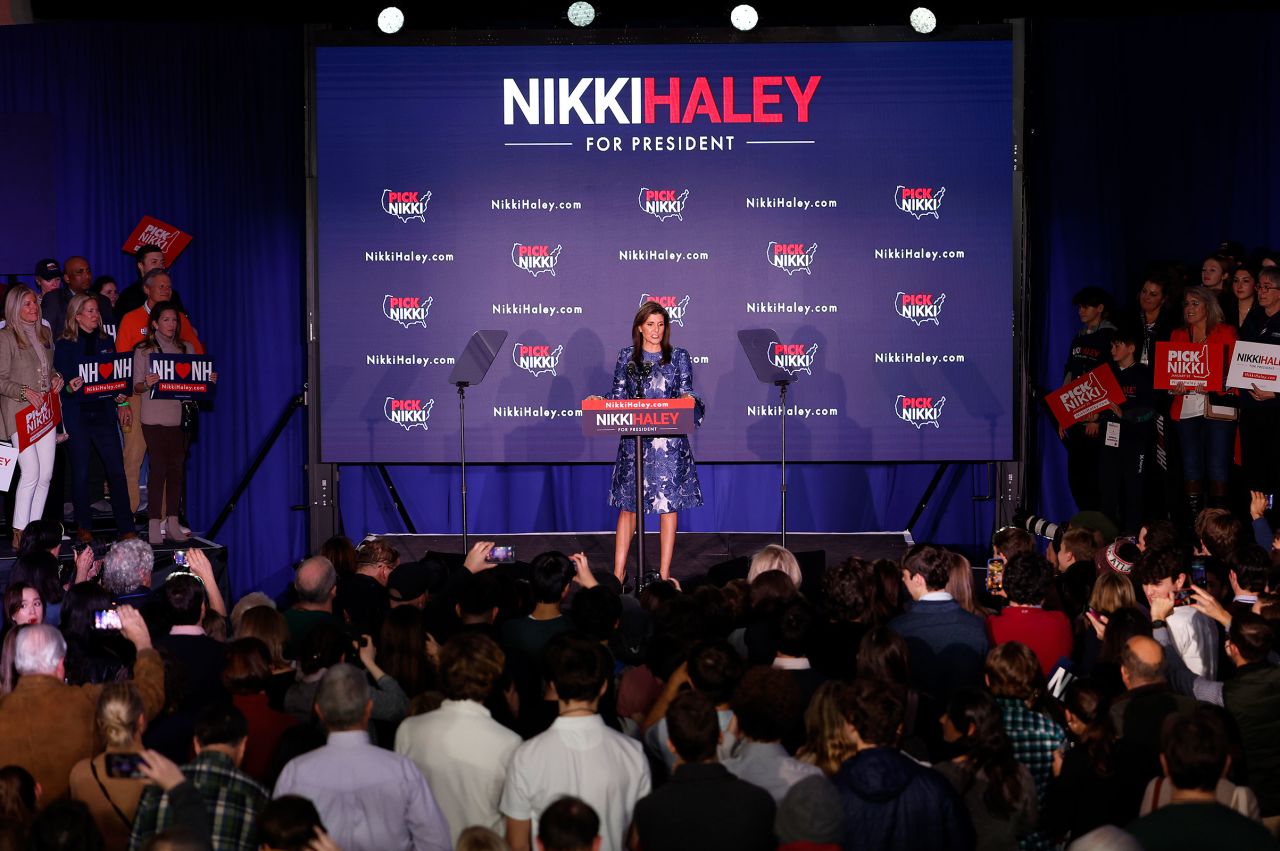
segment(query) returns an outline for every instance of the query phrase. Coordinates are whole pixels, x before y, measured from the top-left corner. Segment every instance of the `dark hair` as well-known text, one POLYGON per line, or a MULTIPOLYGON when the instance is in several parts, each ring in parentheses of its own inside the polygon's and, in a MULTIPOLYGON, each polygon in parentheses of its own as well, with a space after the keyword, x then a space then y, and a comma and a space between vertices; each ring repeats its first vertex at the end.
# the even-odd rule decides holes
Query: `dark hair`
POLYGON ((42 599, 46 604, 57 604, 63 599, 64 591, 60 575, 61 567, 58 558, 52 555, 46 548, 32 550, 18 557, 12 565, 9 574, 9 583, 24 582, 39 591, 42 599))
POLYGON ((1086 286, 1075 293, 1072 299, 1072 306, 1102 306, 1105 312, 1111 306, 1111 296, 1098 286, 1086 286))
POLYGON ((1010 602, 1027 605, 1039 605, 1043 603, 1051 580, 1051 570, 1046 560, 1038 554, 1030 552, 1021 552, 1009 559, 1005 566, 1003 586, 1010 602))
POLYGON ((459 593, 457 604, 462 616, 489 615, 498 605, 500 591, 497 578, 492 575, 492 571, 487 571, 477 574, 468 574, 459 593))
POLYGON ((1185 549, 1188 545, 1179 527, 1170 520, 1162 519, 1146 524, 1146 534, 1143 541, 1146 550, 1168 548, 1185 549))
POLYGON ((727 637, 734 627, 735 614, 733 602, 725 589, 715 585, 705 584, 693 589, 692 596, 699 607, 700 617, 704 626, 704 635, 710 639, 727 637))
POLYGON ((1260 616, 1248 611, 1234 616, 1229 629, 1229 639, 1247 663, 1259 662, 1266 659, 1274 646, 1274 633, 1269 623, 1260 616))
POLYGON ((1112 334, 1112 341, 1137 347, 1141 346, 1145 339, 1145 329, 1132 319, 1126 318, 1115 323, 1116 326, 1112 334))
POLYGON ((229 704, 216 704, 207 707, 198 714, 194 726, 194 737, 201 746, 221 745, 236 746, 248 736, 247 720, 240 710, 229 704))
POLYGON ((1014 756, 1012 746, 1004 729, 1001 710, 989 692, 966 687, 952 693, 945 713, 962 736, 957 743, 960 752, 969 758, 962 764, 965 775, 965 788, 960 790, 963 795, 980 776, 988 782, 983 797, 985 805, 997 816, 1006 817, 1013 813, 1024 796, 1018 762, 1014 756))
POLYGON ((1007 558, 1011 558, 1019 552, 1033 552, 1035 539, 1031 532, 1023 528, 1012 526, 1006 526, 996 531, 992 537, 992 546, 1007 558))
POLYGON ((439 664, 442 690, 446 698, 453 700, 471 700, 482 704, 491 694, 494 684, 502 675, 506 657, 494 640, 483 634, 475 632, 458 632, 441 648, 439 664))
POLYGON ((1084 748, 1095 775, 1106 778, 1115 773, 1117 766, 1117 743, 1118 737, 1109 710, 1106 693, 1094 683, 1086 679, 1076 679, 1069 684, 1063 696, 1063 703, 1066 709, 1083 723, 1084 728, 1078 737, 1080 746, 1084 748))
POLYGON ((299 668, 302 673, 309 675, 332 666, 342 661, 351 646, 350 640, 342 630, 335 625, 327 623, 323 623, 316 626, 308 632, 302 643, 299 653, 299 668))
POLYGON ((382 624, 377 646, 377 662, 403 689, 410 698, 431 689, 434 684, 435 677, 425 650, 428 633, 420 610, 413 606, 397 606, 389 611, 382 624))
POLYGON ((260 693, 266 690, 271 678, 271 660, 270 651, 264 642, 255 637, 245 637, 233 641, 226 646, 225 661, 222 673, 222 683, 232 695, 247 695, 260 693))
POLYGON ((1137 636, 1152 637, 1152 630, 1149 616, 1144 610, 1134 607, 1124 607, 1110 613, 1098 658, 1098 662, 1119 662, 1128 639, 1137 636))
POLYGON ((356 551, 350 540, 343 535, 334 535, 328 539, 321 545, 318 555, 328 558, 340 576, 354 574, 356 567, 356 551))
POLYGON ((316 808, 309 799, 296 795, 284 795, 270 800, 260 811, 257 822, 258 842, 278 851, 304 851, 314 838, 316 828, 325 829, 316 808))
POLYGON ((905 640, 885 625, 869 630, 862 638, 858 648, 856 661, 858 677, 899 686, 906 686, 909 681, 909 650, 905 640))
POLYGON ((864 559, 853 557, 826 569, 822 579, 822 604, 825 614, 831 621, 851 623, 871 620, 878 590, 874 568, 870 562, 864 559))
POLYGON ((552 550, 541 554, 535 557, 531 565, 531 584, 536 603, 555 603, 560 601, 577 571, 573 563, 564 553, 552 550))
POLYGON ((598 698, 613 668, 613 662, 607 650, 597 642, 579 634, 563 633, 553 638, 548 645, 545 657, 551 680, 555 686, 558 699, 563 702, 576 701, 594 701, 598 698))
POLYGON ((27 769, 17 765, 8 765, 0 769, 0 823, 9 822, 17 822, 25 829, 29 826, 35 815, 37 806, 36 781, 27 769))
POLYGON ((904 721, 904 705, 896 689, 889 687, 885 684, 859 678, 851 687, 848 694, 849 721, 863 742, 879 746, 891 746, 896 744, 900 729, 904 721))
POLYGON ((117 281, 114 276, 107 274, 96 276, 89 288, 91 293, 100 294, 107 283, 118 285, 117 281))
POLYGON ((771 614, 778 611, 798 594, 795 584, 787 574, 780 570, 770 570, 762 573, 750 582, 750 609, 754 616, 771 614))
POLYGON ((1240 545, 1244 530, 1240 520, 1231 512, 1225 509, 1207 508, 1200 512, 1195 521, 1195 532, 1210 554, 1222 561, 1228 561, 1240 545))
MULTIPOLYGON (((7 624, 13 624, 15 615, 21 608, 23 601, 24 591, 28 589, 35 590, 39 596, 39 590, 25 582, 18 581, 9 583, 4 593, 4 613, 7 624)), ((43 596, 40 598, 43 605, 43 596)))
POLYGON ((1175 788, 1185 790, 1214 791, 1225 770, 1228 756, 1228 737, 1219 718, 1204 708, 1190 713, 1172 713, 1163 720, 1161 752, 1166 762, 1168 775, 1175 788))
POLYGON ((111 595, 97 582, 87 581, 74 584, 66 592, 60 612, 60 628, 64 635, 87 636, 94 628, 94 615, 96 611, 108 608, 111 603, 111 595))
POLYGON ((640 328, 652 315, 661 315, 664 323, 663 335, 661 343, 662 354, 661 363, 666 364, 671 360, 672 348, 670 341, 671 319, 665 308, 653 301, 646 301, 637 311, 632 327, 632 341, 633 349, 630 360, 638 366, 643 362, 643 340, 640 328))
POLYGON ((100 851, 105 847, 102 835, 87 805, 83 802, 67 798, 62 798, 52 803, 41 812, 32 825, 30 840, 30 851, 100 851))
POLYGON ((600 819, 590 805, 577 798, 564 795, 553 803, 539 816, 537 837, 545 851, 589 851, 600 831, 600 819))
POLYGON ((622 615, 622 604, 619 596, 600 586, 578 590, 573 599, 570 614, 570 618, 577 629, 589 637, 598 641, 603 641, 610 638, 622 615))
POLYGON ((695 646, 688 655, 687 668, 690 681, 695 690, 708 695, 716 705, 729 703, 744 671, 743 660, 726 640, 717 640, 695 646))
MULTIPOLYGON (((166 311, 171 311, 175 314, 176 324, 174 332, 173 341, 181 350, 185 345, 183 334, 183 312, 178 308, 177 303, 171 300, 166 300, 155 304, 148 315, 148 328, 158 328, 158 322, 166 311)), ((159 349, 158 334, 148 331, 144 338, 134 347, 138 349, 159 349)), ((168 277, 168 271, 157 269, 150 272, 144 277, 144 284, 162 275, 168 277)))
POLYGON ((924 578, 928 591, 940 591, 946 588, 950 576, 951 560, 950 553, 944 549, 930 544, 917 544, 908 550, 902 561, 902 569, 914 576, 924 578))
POLYGON ((1132 575, 1139 585, 1154 585, 1166 579, 1170 579, 1186 573, 1188 569, 1185 562, 1184 553, 1176 549, 1167 548, 1155 549, 1148 548, 1133 567, 1132 575))
POLYGON ((1236 581, 1240 588, 1255 594, 1266 590, 1267 576, 1271 568, 1271 558, 1269 553, 1258 545, 1249 545, 1238 550, 1229 564, 1230 569, 1235 573, 1236 581))
POLYGON ((785 671, 758 666, 748 670, 741 680, 732 698, 731 705, 743 735, 758 742, 777 742, 799 723, 804 707, 803 695, 794 677, 785 671))
POLYGON ((1037 658, 1034 653, 1026 644, 1014 640, 996 645, 988 652, 984 667, 991 693, 998 697, 1009 697, 1025 700, 1036 699, 1043 692, 1043 675, 1037 658))
POLYGON ((45 552, 50 554, 53 548, 60 546, 64 533, 64 529, 61 523, 51 520, 37 519, 30 522, 23 528, 17 555, 22 556, 36 552, 45 552))
POLYGON ((163 250, 159 246, 152 244, 143 244, 134 252, 135 261, 141 263, 148 254, 155 253, 159 253, 163 254, 163 250))
POLYGON ((698 691, 680 693, 669 705, 666 715, 668 735, 672 745, 681 759, 689 764, 708 761, 714 758, 719 742, 721 730, 715 705, 711 697, 698 691))
POLYGON ((817 624, 816 616, 812 605, 802 597, 797 596, 782 612, 777 624, 777 637, 776 648, 779 653, 792 657, 804 657, 809 653, 817 624))
POLYGON ((902 593, 903 585, 900 564, 889 559, 879 559, 873 565, 880 593, 877 608, 878 619, 882 622, 886 622, 901 611, 902 593))
POLYGON ((176 573, 169 576, 162 587, 163 596, 173 625, 192 625, 200 623, 201 611, 205 601, 205 591, 202 583, 195 575, 176 573))

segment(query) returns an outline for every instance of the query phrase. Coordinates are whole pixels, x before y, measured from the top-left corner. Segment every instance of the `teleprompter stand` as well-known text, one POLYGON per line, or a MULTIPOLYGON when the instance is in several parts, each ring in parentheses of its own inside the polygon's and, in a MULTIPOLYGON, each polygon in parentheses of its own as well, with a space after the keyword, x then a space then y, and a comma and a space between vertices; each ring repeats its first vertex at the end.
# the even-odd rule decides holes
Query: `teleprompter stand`
POLYGON ((460 434, 461 506, 462 548, 465 556, 469 548, 468 533, 465 434, 465 402, 466 388, 482 382, 507 336, 507 332, 502 330, 480 330, 473 333, 466 346, 458 357, 456 364, 449 377, 449 382, 456 386, 459 399, 460 434))
POLYGON ((759 381, 778 387, 780 408, 780 447, 781 469, 780 492, 781 516, 781 544, 785 549, 787 540, 786 418, 786 410, 788 386, 796 380, 790 373, 775 366, 770 356, 770 350, 780 339, 774 329, 740 329, 738 336, 741 345, 759 381))

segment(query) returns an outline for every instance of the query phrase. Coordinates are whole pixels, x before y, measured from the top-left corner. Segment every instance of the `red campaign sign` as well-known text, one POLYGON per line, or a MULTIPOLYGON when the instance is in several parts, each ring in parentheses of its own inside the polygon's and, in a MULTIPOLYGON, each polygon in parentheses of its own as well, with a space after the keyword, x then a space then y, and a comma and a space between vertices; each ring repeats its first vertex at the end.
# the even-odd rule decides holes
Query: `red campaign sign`
POLYGON ((1223 389, 1225 346, 1206 343, 1190 343, 1178 344, 1166 342, 1157 342, 1154 364, 1154 387, 1161 390, 1190 389, 1205 391, 1219 391, 1223 389))
POLYGON ((1127 400, 1109 365, 1102 365, 1047 395, 1046 400, 1061 428, 1065 429, 1106 408, 1111 404, 1121 405, 1127 400))
POLYGON ((165 259, 165 266, 170 267, 192 240, 192 236, 173 226, 151 216, 144 216, 123 245, 123 251, 133 255, 141 246, 150 244, 161 248, 165 259))
POLYGON ((40 407, 29 405, 18 412, 16 416, 16 422, 18 434, 18 451, 23 451, 49 433, 61 422, 62 417, 59 394, 52 392, 42 394, 45 401, 40 407))

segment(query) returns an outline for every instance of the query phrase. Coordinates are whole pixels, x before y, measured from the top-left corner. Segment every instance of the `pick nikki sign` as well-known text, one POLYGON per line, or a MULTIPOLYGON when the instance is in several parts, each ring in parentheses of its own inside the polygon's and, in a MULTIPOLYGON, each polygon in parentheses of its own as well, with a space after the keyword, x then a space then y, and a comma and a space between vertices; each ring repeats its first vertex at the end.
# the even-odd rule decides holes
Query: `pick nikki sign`
POLYGON ((184 355, 152 353, 149 362, 149 372, 159 375, 160 379, 151 389, 150 398, 160 400, 203 400, 213 398, 216 385, 212 380, 213 362, 209 357, 202 355, 184 355))
POLYGON ((1223 387, 1225 346, 1206 343, 1191 343, 1183 344, 1157 341, 1154 368, 1154 387, 1161 390, 1192 389, 1202 391, 1220 391, 1223 387))
POLYGON ((163 254, 166 268, 170 266, 191 242, 192 237, 178 228, 151 216, 144 216, 126 240, 122 248, 126 253, 133 254, 144 245, 154 245, 160 248, 163 254))
POLYGON ((105 354, 99 357, 85 358, 78 366, 78 376, 84 383, 80 391, 87 397, 122 394, 131 396, 132 372, 132 353, 126 353, 119 355, 105 354))
POLYGON ((28 405, 17 412, 16 417, 18 451, 22 452, 55 429, 62 419, 60 396, 52 391, 43 395, 43 403, 39 406, 28 405))
POLYGON ((1121 405, 1127 400, 1109 365, 1102 365, 1047 395, 1046 402, 1061 428, 1067 429, 1112 404, 1121 405))

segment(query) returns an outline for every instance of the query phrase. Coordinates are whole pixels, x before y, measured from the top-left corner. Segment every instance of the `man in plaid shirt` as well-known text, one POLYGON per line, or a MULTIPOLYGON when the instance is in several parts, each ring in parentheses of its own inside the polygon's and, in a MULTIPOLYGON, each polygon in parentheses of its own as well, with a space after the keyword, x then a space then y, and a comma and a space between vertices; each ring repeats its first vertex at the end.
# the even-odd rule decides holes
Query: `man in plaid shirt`
MULTIPOLYGON (((200 790, 210 817, 211 829, 210 841, 213 851, 258 851, 256 824, 258 813, 269 800, 269 792, 238 768, 244 755, 248 732, 246 718, 231 705, 208 708, 197 720, 194 732, 195 759, 181 768, 182 773, 200 790)), ((140 799, 130 839, 129 851, 139 851, 153 834, 163 831, 174 822, 175 812, 169 800, 170 794, 153 785, 147 787, 140 799)))

